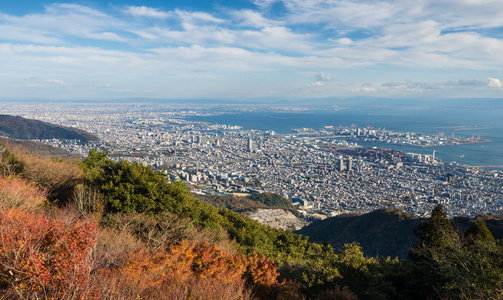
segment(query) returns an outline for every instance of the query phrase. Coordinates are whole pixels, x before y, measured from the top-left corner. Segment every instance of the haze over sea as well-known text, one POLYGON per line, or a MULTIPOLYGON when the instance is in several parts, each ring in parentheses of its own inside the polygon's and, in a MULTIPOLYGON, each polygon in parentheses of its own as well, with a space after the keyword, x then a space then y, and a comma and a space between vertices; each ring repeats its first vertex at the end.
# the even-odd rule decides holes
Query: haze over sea
POLYGON ((451 109, 429 110, 416 109, 412 110, 371 111, 363 110, 320 111, 296 113, 262 112, 249 112, 191 117, 190 120, 232 125, 238 125, 248 130, 253 129, 264 131, 273 130, 278 133, 295 133, 290 129, 303 127, 318 129, 328 126, 340 126, 347 127, 353 124, 360 128, 370 126, 376 128, 383 127, 387 130, 403 132, 411 132, 435 135, 442 132, 447 136, 453 133, 457 137, 468 137, 481 135, 485 139, 492 142, 449 146, 427 147, 402 146, 382 143, 358 142, 358 144, 364 146, 389 148, 409 152, 428 154, 432 154, 433 150, 437 151, 436 156, 446 163, 454 161, 462 165, 483 166, 503 166, 503 110, 455 110, 451 109), (460 130, 439 129, 439 127, 454 127, 457 126, 478 126, 486 129, 460 130))

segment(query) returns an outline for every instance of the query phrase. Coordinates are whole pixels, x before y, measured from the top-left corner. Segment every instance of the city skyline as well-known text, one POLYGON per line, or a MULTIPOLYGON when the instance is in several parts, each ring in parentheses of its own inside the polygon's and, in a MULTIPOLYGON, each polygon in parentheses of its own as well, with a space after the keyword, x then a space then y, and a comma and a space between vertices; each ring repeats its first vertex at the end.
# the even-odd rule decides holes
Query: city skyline
POLYGON ((169 99, 290 98, 352 97, 357 96, 403 98, 502 97, 503 37, 503 7, 496 1, 349 1, 310 0, 190 1, 143 1, 140 7, 133 1, 84 1, 56 3, 22 0, 0 6, 0 49, 1 79, 0 90, 2 98, 89 99, 110 99, 144 97, 169 99))

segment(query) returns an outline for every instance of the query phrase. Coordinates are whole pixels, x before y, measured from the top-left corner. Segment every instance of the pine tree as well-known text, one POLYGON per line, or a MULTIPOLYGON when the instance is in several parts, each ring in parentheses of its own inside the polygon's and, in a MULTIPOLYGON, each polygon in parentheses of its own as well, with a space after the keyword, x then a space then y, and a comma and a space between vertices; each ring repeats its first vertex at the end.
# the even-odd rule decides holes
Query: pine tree
POLYGON ((471 227, 466 230, 464 234, 464 240, 466 244, 470 245, 474 243, 476 241, 487 243, 491 242, 495 242, 495 240, 493 236, 487 227, 484 221, 480 220, 478 220, 473 223, 471 227))
POLYGON ((447 297, 445 291, 451 289, 448 286, 453 279, 450 273, 443 267, 449 265, 450 253, 457 252, 461 245, 459 238, 454 230, 450 221, 447 217, 446 213, 441 205, 437 205, 432 211, 431 215, 427 222, 420 224, 414 232, 420 239, 414 248, 409 251, 409 257, 415 264, 418 271, 417 275, 423 283, 422 289, 417 293, 422 298, 443 298, 447 297))
POLYGON ((459 242, 459 238, 454 230, 450 221, 447 217, 446 213, 441 205, 437 205, 432 211, 431 216, 426 223, 424 223, 418 226, 414 233, 421 239, 409 253, 409 257, 413 260, 420 260, 426 258, 431 258, 436 257, 447 248, 455 246, 459 242))

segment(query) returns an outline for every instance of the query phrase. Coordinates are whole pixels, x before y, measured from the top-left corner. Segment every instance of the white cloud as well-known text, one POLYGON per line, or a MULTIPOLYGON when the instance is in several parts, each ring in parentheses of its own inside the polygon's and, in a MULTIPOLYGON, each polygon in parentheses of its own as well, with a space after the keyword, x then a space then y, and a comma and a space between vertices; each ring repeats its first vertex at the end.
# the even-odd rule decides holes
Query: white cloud
POLYGON ((0 39, 30 42, 34 43, 53 44, 62 44, 66 38, 89 39, 115 41, 126 41, 116 31, 127 26, 125 23, 111 16, 94 9, 83 6, 70 4, 54 4, 46 7, 43 13, 25 15, 20 17, 7 15, 1 15, 0 22, 5 30, 0 30, 0 39))
POLYGON ((316 82, 306 84, 307 87, 321 87, 325 85, 325 83, 320 81, 316 81, 316 82))
POLYGON ((382 0, 283 0, 279 1, 269 0, 256 0, 254 3, 265 10, 275 2, 282 2, 287 10, 287 25, 298 24, 312 24, 320 27, 320 32, 327 37, 326 41, 336 42, 333 49, 318 47, 317 55, 328 55, 351 60, 354 66, 360 61, 413 66, 426 66, 431 68, 456 67, 476 69, 499 68, 503 62, 502 56, 503 46, 501 39, 488 36, 488 32, 477 30, 481 28, 498 28, 503 26, 503 5, 497 0, 478 1, 466 0, 406 0, 402 1, 382 0), (385 58, 377 54, 386 54, 385 58), (499 66, 494 65, 495 60, 499 66))
POLYGON ((452 80, 444 82, 415 82, 411 81, 399 82, 396 81, 383 83, 380 88, 383 90, 449 90, 482 90, 488 87, 494 87, 499 88, 503 87, 503 83, 501 80, 494 78, 489 78, 488 80, 476 79, 466 79, 452 80))
MULTIPOLYGON (((207 70, 205 76, 198 77, 202 82, 217 81, 226 78, 248 84, 252 82, 267 88, 248 87, 252 90, 273 91, 263 74, 274 74, 275 82, 282 82, 284 93, 291 86, 317 92, 357 91, 382 93, 447 91, 453 93, 470 89, 497 93, 503 84, 500 79, 494 78, 495 70, 503 69, 503 38, 493 33, 503 26, 503 5, 496 5, 500 0, 473 1, 467 0, 252 0, 257 6, 252 9, 233 10, 220 7, 211 11, 164 10, 145 6, 124 6, 99 9, 73 4, 51 4, 41 12, 17 16, 0 13, 0 60, 2 85, 33 76, 40 78, 62 78, 73 86, 93 78, 103 89, 111 79, 115 90, 138 91, 141 84, 155 91, 161 80, 180 80, 195 77, 193 70, 207 70), (481 79, 452 80, 452 74, 467 78, 485 78, 481 79), (274 5, 280 2, 284 8, 278 15, 274 5), (325 84, 336 76, 338 85, 325 84), (310 83, 305 84, 305 73, 312 77, 310 83), (362 87, 360 80, 371 84, 362 87)), ((56 86, 58 82, 40 81, 33 86, 56 86)), ((228 87, 222 84, 219 89, 224 90, 228 87)))
POLYGON ((182 10, 176 9, 174 13, 184 22, 190 23, 199 22, 220 23, 226 22, 225 21, 225 20, 218 18, 215 17, 208 13, 204 12, 190 12, 182 10))
POLYGON ((260 7, 267 7, 274 3, 279 2, 281 2, 281 0, 252 0, 252 2, 256 5, 260 7))
POLYGON ((377 90, 374 88, 369 87, 368 87, 361 88, 361 91, 366 92, 374 92, 377 90))
POLYGON ((344 46, 348 46, 353 44, 353 42, 350 38, 344 37, 346 38, 340 38, 335 40, 331 39, 329 39, 329 41, 333 41, 339 44, 340 45, 344 46))
POLYGON ((488 86, 491 87, 495 87, 499 88, 503 87, 503 82, 501 80, 494 78, 489 78, 488 81, 489 81, 488 86))
POLYGON ((333 77, 330 75, 322 73, 321 73, 317 75, 316 76, 316 80, 319 81, 329 81, 333 80, 333 77))
POLYGON ((157 9, 144 6, 128 6, 124 11, 125 13, 130 14, 136 17, 143 17, 158 18, 163 19, 168 18, 172 16, 172 14, 162 11, 160 11, 157 9))
POLYGON ((64 81, 55 79, 49 79, 47 80, 46 81, 46 82, 51 83, 59 84, 62 85, 67 84, 64 81))
POLYGON ((380 90, 382 91, 384 89, 377 89, 371 86, 367 83, 365 83, 361 85, 363 87, 352 88, 351 91, 353 93, 367 93, 376 92, 380 90))
POLYGON ((444 28, 456 29, 479 28, 495 28, 503 25, 503 7, 500 0, 486 0, 482 1, 466 0, 404 0, 400 1, 386 0, 341 0, 337 1, 329 0, 255 0, 254 3, 258 6, 265 9, 277 2, 282 2, 288 11, 290 22, 313 23, 325 23, 330 27, 340 29, 385 27, 389 25, 413 24, 423 20, 432 20, 443 24, 444 28))
POLYGON ((271 27, 279 26, 284 25, 284 22, 276 21, 264 18, 261 13, 253 10, 245 9, 246 10, 235 11, 231 14, 237 19, 241 21, 240 26, 249 26, 258 28, 271 27))

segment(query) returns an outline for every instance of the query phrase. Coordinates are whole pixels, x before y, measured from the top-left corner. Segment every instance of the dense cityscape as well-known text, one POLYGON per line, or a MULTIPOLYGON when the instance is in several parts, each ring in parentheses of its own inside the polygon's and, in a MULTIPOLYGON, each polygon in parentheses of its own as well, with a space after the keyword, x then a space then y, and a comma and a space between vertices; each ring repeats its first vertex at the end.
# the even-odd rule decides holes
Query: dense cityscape
MULTIPOLYGON (((214 194, 273 192, 279 194, 293 201, 305 216, 331 216, 351 212, 365 213, 382 207, 395 207, 419 216, 427 216, 436 204, 442 203, 450 216, 473 216, 483 213, 500 213, 503 208, 503 173, 499 171, 488 171, 480 168, 446 164, 435 158, 435 153, 428 155, 389 150, 379 144, 374 147, 359 147, 358 141, 380 141, 386 143, 403 143, 420 145, 438 143, 448 145, 457 141, 444 137, 387 131, 383 129, 347 127, 303 128, 292 128, 291 134, 281 134, 271 131, 245 130, 238 126, 189 121, 187 117, 216 113, 224 107, 212 105, 201 106, 196 109, 187 105, 167 105, 101 104, 85 105, 66 104, 56 107, 45 105, 4 105, 3 109, 6 113, 77 128, 96 134, 101 141, 82 145, 76 141, 47 140, 41 141, 84 156, 93 148, 108 151, 111 158, 118 160, 138 161, 164 173, 172 180, 185 180, 195 193, 214 194)), ((236 110, 252 108, 225 107, 236 110)), ((470 142, 483 142, 479 137, 470 142)))

